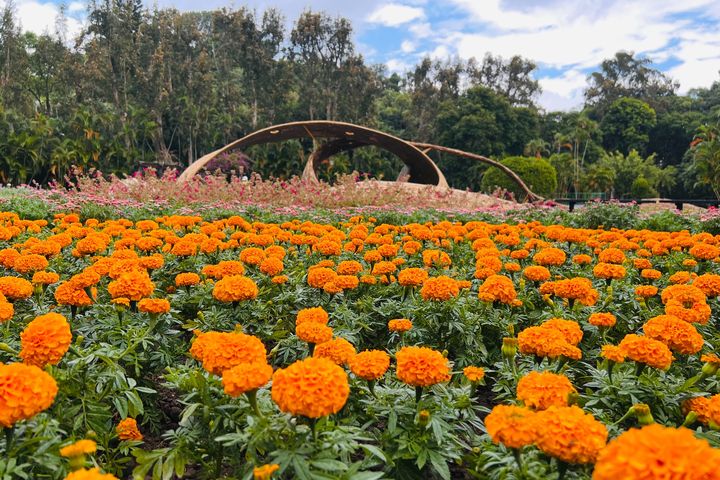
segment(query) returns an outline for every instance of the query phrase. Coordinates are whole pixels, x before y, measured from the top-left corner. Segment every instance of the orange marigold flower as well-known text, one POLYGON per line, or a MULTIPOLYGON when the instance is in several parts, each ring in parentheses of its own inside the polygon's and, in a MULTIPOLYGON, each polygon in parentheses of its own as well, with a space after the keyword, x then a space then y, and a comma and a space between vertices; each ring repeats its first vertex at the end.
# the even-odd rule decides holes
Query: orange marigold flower
POLYGON ((284 270, 284 266, 282 260, 275 257, 266 257, 260 264, 259 268, 261 272, 269 276, 275 276, 280 274, 284 270))
POLYGON ((296 327, 302 324, 307 322, 312 323, 319 323, 325 325, 329 322, 329 316, 327 312, 321 307, 315 307, 299 310, 296 317, 296 327))
POLYGON ((7 302, 7 300, 0 293, 0 323, 4 323, 12 318, 14 314, 14 307, 12 303, 7 302))
POLYGON ((534 444, 537 438, 538 433, 535 422, 537 413, 527 408, 509 405, 496 405, 488 415, 484 418, 485 427, 493 442, 497 444, 501 443, 508 448, 517 449, 534 444))
POLYGON ((111 474, 103 474, 97 467, 89 469, 83 468, 74 471, 68 474, 63 480, 118 480, 118 478, 111 474))
POLYGON ((471 382, 478 382, 482 380, 485 375, 485 371, 483 368, 474 366, 468 366, 463 369, 463 373, 466 378, 471 382))
POLYGON ((552 318, 540 324, 540 327, 553 329, 558 331, 563 334, 566 342, 574 346, 576 346, 582 339, 583 333, 578 322, 559 318, 552 318))
POLYGON ((526 407, 536 410, 544 410, 552 406, 567 406, 570 394, 577 393, 570 381, 566 376, 549 372, 541 372, 533 371, 519 379, 517 387, 517 398, 523 402, 526 407))
POLYGON ((347 365, 355 355, 356 353, 355 347, 349 342, 342 338, 336 338, 325 342, 317 344, 314 350, 313 356, 318 357, 327 358, 338 365, 343 366, 347 365))
POLYGON ((648 259, 644 258, 637 258, 633 260, 633 264, 634 268, 639 269, 650 269, 652 268, 652 264, 648 259))
POLYGON ((602 327, 613 327, 616 323, 616 318, 613 314, 605 312, 598 312, 590 315, 588 320, 590 324, 595 326, 602 327))
POLYGON ((274 284, 281 285, 287 283, 289 279, 288 276, 284 275, 278 275, 280 276, 275 276, 271 278, 271 282, 274 284))
POLYGON ((402 318, 404 319, 393 319, 388 322, 388 328, 390 331, 402 333, 410 330, 413 325, 411 320, 402 318))
POLYGON ((337 276, 336 272, 328 268, 322 267, 314 268, 308 271, 307 280, 309 285, 315 288, 323 288, 325 284, 331 282, 335 280, 337 276))
POLYGON ((671 350, 681 354, 689 355, 699 352, 702 348, 704 342, 702 337, 697 331, 693 325, 670 315, 661 315, 649 319, 643 326, 643 330, 646 336, 662 342, 668 346, 671 350))
POLYGON ((491 275, 485 279, 483 283, 478 290, 478 298, 483 301, 492 302, 498 302, 508 304, 512 304, 517 297, 517 293, 511 279, 502 275, 491 275))
POLYGON ((26 299, 32 295, 33 291, 33 285, 28 281, 22 278, 9 276, 0 277, 0 292, 10 301, 26 299))
POLYGON ((48 260, 44 256, 35 254, 25 254, 27 255, 22 255, 16 258, 13 265, 13 269, 20 274, 24 274, 44 270, 49 264, 48 260))
POLYGON ((222 372, 222 383, 225 393, 233 397, 237 397, 251 391, 256 390, 266 385, 270 380, 273 374, 273 370, 271 366, 264 362, 256 362, 252 363, 242 363, 235 366, 222 372))
POLYGON ((663 274, 659 271, 654 269, 643 269, 641 272, 641 277, 647 279, 652 280, 656 280, 661 278, 663 274))
POLYGON ((296 326, 296 334, 300 340, 313 344, 320 344, 332 340, 333 332, 332 328, 324 324, 315 322, 304 322, 296 326))
POLYGON ((29 419, 51 406, 58 391, 58 387, 55 379, 43 370, 33 365, 28 365, 20 363, 12 363, 8 364, 0 364, 0 427, 11 428, 18 421, 29 419))
POLYGON ((577 464, 593 463, 606 444, 608 435, 607 428, 590 414, 585 412, 577 406, 563 407, 553 406, 539 413, 536 419, 538 434, 536 445, 541 451, 566 463, 577 464))
POLYGON ((583 254, 579 254, 574 256, 573 255, 572 262, 578 265, 583 265, 590 264, 592 261, 592 257, 589 255, 583 254))
POLYGON ((663 343, 657 340, 634 334, 629 334, 624 337, 619 346, 626 357, 632 360, 661 370, 665 370, 669 368, 674 358, 669 348, 663 343))
POLYGON ((419 268, 408 268, 401 270, 398 274, 398 283, 403 286, 419 286, 423 284, 425 280, 427 280, 429 276, 428 272, 426 270, 419 268))
POLYGON ((175 285, 178 287, 189 286, 193 286, 199 284, 201 280, 199 275, 195 273, 190 272, 188 273, 181 273, 175 276, 175 285))
POLYGON ((526 355, 534 355, 540 357, 556 358, 560 356, 564 356, 571 359, 579 360, 582 356, 580 349, 568 343, 564 334, 560 330, 538 326, 526 328, 518 334, 518 345, 520 353, 526 355))
POLYGON ((55 313, 49 313, 37 317, 29 323, 21 334, 21 350, 18 356, 27 364, 43 368, 47 365, 57 365, 68 350, 72 340, 72 336, 69 324, 63 315, 55 313))
POLYGON ((624 363, 626 356, 623 349, 618 346, 612 345, 603 345, 601 351, 601 356, 606 359, 613 362, 618 363, 624 363))
POLYGON ((429 249, 422 252, 422 256, 424 265, 428 267, 447 267, 451 265, 451 260, 448 254, 440 250, 429 249))
POLYGON ((702 260, 712 260, 720 256, 720 248, 716 246, 703 243, 698 243, 692 247, 689 251, 690 255, 697 259, 702 260))
POLYGON ((166 313, 170 311, 170 302, 166 299, 145 298, 139 301, 137 305, 138 311, 154 314, 166 313))
POLYGON ((419 387, 427 387, 439 383, 449 381, 450 377, 450 370, 448 361, 440 352, 424 347, 405 346, 396 352, 396 373, 398 378, 403 382, 409 385, 419 387))
POLYGON ((242 363, 266 363, 267 350, 259 338, 239 332, 228 333, 211 331, 206 333, 200 333, 194 341, 190 350, 192 357, 201 362, 204 369, 211 373, 220 375, 224 371, 242 363))
POLYGON ((92 304, 92 300, 85 290, 71 282, 64 282, 59 284, 55 291, 54 296, 58 304, 63 305, 68 305, 78 307, 88 306, 92 304))
POLYGON ((704 274, 699 276, 693 281, 692 285, 698 288, 708 297, 715 297, 720 296, 720 275, 714 274, 704 274))
POLYGON ((32 278, 32 283, 38 285, 38 284, 43 285, 48 285, 56 283, 59 281, 60 277, 57 273, 53 272, 41 271, 37 271, 39 272, 35 272, 32 278))
POLYGON ((343 369, 328 359, 311 357, 292 364, 286 368, 277 370, 273 376, 271 395, 273 400, 283 412, 310 418, 319 418, 338 412, 346 404, 350 391, 347 375, 343 369))
POLYGON ((214 285, 212 293, 214 298, 225 303, 253 300, 257 297, 259 291, 255 282, 248 277, 241 275, 230 275, 222 278, 214 285))
POLYGON ((108 284, 108 291, 113 298, 122 297, 128 298, 132 301, 137 301, 152 294, 155 288, 154 284, 145 270, 133 270, 119 276, 119 277, 108 284))
POLYGON ((598 257, 598 261, 602 263, 606 263, 621 264, 626 260, 625 253, 621 249, 615 248, 608 248, 601 251, 598 257))
POLYGON ((69 458, 77 457, 89 454, 95 453, 97 449, 97 445, 95 441, 87 439, 83 439, 75 442, 60 449, 59 454, 64 457, 69 458))
POLYGON ((684 416, 694 411, 697 416, 697 421, 706 425, 710 422, 710 418, 708 415, 708 410, 710 398, 706 397, 694 397, 683 401, 681 405, 681 410, 684 416))
POLYGON ((614 264, 606 263, 598 263, 593 269, 593 274, 596 278, 607 279, 619 279, 624 278, 626 274, 626 270, 623 266, 614 264))
POLYGON ((455 279, 445 276, 441 276, 437 277, 431 277, 426 280, 423 285, 420 292, 422 297, 424 300, 441 301, 445 301, 458 296, 459 292, 459 287, 455 279))
POLYGON ((635 293, 638 297, 647 298, 657 295, 658 291, 658 287, 650 285, 644 285, 635 287, 635 293))
POLYGON ((343 261, 338 264, 336 269, 338 274, 343 275, 356 275, 363 270, 363 265, 356 261, 343 261))
POLYGON ((566 255, 564 251, 560 249, 552 247, 548 247, 541 250, 533 256, 533 260, 536 264, 546 266, 559 266, 563 264, 566 260, 566 255))
POLYGON ((266 464, 268 465, 263 465, 259 467, 255 467, 253 470, 253 480, 270 480, 274 472, 276 472, 280 468, 278 464, 266 464))
POLYGON ((384 376, 390 364, 390 357, 386 352, 378 350, 367 350, 357 354, 350 360, 349 365, 351 371, 358 377, 368 381, 374 381, 379 379, 384 376))
POLYGON ((550 271, 546 267, 540 266, 527 266, 523 271, 523 275, 527 280, 534 281, 545 281, 550 279, 550 271))
POLYGON ((397 266, 394 263, 386 261, 380 261, 375 264, 372 269, 372 275, 385 275, 393 273, 397 270, 397 266))
POLYGON ((693 278, 694 278, 695 274, 690 272, 682 271, 678 271, 669 277, 668 279, 671 284, 678 285, 690 283, 693 278))
POLYGON ((143 441, 143 434, 139 431, 136 419, 128 417, 120 421, 116 427, 116 431, 118 438, 122 441, 143 441))
POLYGON ((245 249, 240 252, 240 261, 248 265, 258 265, 266 258, 266 253, 262 249, 255 247, 250 247, 245 249))
POLYGON ((655 423, 639 429, 634 428, 626 431, 610 442, 598 455, 593 474, 593 480, 648 480, 653 479, 676 480, 707 480, 717 478, 717 473, 720 469, 720 453, 705 440, 696 438, 693 431, 685 428, 676 428, 666 427, 655 423))

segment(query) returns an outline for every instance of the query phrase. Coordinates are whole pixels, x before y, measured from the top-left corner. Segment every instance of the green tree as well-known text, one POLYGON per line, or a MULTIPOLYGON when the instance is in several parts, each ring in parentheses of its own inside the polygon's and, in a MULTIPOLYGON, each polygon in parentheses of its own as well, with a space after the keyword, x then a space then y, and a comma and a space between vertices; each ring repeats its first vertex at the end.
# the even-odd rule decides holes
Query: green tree
POLYGON ((542 91, 539 82, 533 77, 533 73, 538 67, 533 61, 525 59, 520 56, 516 55, 507 60, 499 56, 494 56, 488 53, 479 64, 473 57, 468 63, 467 71, 472 85, 479 85, 484 86, 505 97, 515 106, 534 106, 534 100, 542 91))
POLYGON ((614 173, 611 195, 616 198, 628 198, 633 196, 633 182, 638 178, 643 178, 648 181, 649 188, 655 190, 666 191, 670 189, 674 183, 677 170, 673 167, 660 168, 656 165, 654 154, 643 158, 636 150, 632 150, 626 156, 618 152, 607 154, 597 165, 595 173, 600 173, 601 169, 605 169, 614 173))
POLYGON ((632 98, 622 98, 615 101, 609 108, 600 125, 603 136, 603 146, 609 151, 618 151, 627 155, 632 149, 642 153, 646 152, 651 130, 656 125, 656 115, 654 110, 646 103, 640 100, 632 98))
MULTIPOLYGON (((544 197, 551 197, 556 191, 558 186, 556 169, 546 160, 542 158, 516 156, 503 159, 501 163, 509 168, 519 176, 534 193, 544 197)), ((482 187, 484 191, 491 192, 499 187, 512 193, 517 200, 524 200, 525 193, 521 189, 506 173, 495 167, 489 167, 483 176, 482 181, 482 187)))
POLYGON ((689 167, 689 176, 694 179, 694 186, 706 186, 711 188, 716 198, 720 200, 720 124, 715 125, 704 125, 699 128, 689 153, 691 160, 689 167))

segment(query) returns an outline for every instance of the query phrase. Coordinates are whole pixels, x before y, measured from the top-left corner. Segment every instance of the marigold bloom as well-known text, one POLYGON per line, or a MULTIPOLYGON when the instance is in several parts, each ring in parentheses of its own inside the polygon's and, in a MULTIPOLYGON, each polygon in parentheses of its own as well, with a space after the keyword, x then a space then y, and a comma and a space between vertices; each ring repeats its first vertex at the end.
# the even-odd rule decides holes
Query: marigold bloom
POLYGON ((119 277, 108 284, 108 291, 113 298, 122 297, 128 298, 132 301, 137 301, 152 294, 155 288, 154 284, 145 270, 133 270, 119 276, 119 277))
POLYGON ((478 298, 483 301, 494 302, 498 302, 508 304, 512 304, 517 297, 517 293, 510 278, 500 275, 491 275, 485 279, 483 283, 478 290, 478 298))
POLYGON ((551 275, 549 270, 545 267, 541 266, 534 266, 527 266, 523 271, 523 275, 527 280, 539 282, 549 280, 551 275))
POLYGON ((356 261, 343 261, 338 264, 336 269, 338 274, 343 275, 356 275, 363 270, 363 265, 356 261))
POLYGON ((527 407, 537 410, 544 410, 552 406, 567 406, 570 394, 576 393, 575 389, 565 375, 556 374, 549 372, 541 372, 533 371, 519 379, 517 387, 517 398, 523 402, 527 407))
POLYGON ((390 331, 402 333, 411 330, 413 325, 411 320, 407 319, 393 319, 388 322, 388 328, 390 331))
POLYGON ((62 448, 61 448, 59 452, 61 456, 68 458, 78 457, 83 455, 95 453, 97 449, 97 445, 95 441, 86 439, 83 439, 62 448))
POLYGON ((509 448, 519 449, 525 446, 534 444, 537 438, 538 432, 535 423, 537 413, 527 408, 508 405, 496 405, 489 414, 485 417, 484 421, 486 429, 492 440, 496 444, 501 443, 509 448))
POLYGON ((707 425, 710 419, 708 415, 708 409, 710 401, 710 398, 706 397, 693 397, 682 402, 681 409, 683 415, 688 415, 692 410, 697 416, 697 421, 703 424, 707 425))
POLYGON ((424 265, 428 267, 447 267, 451 265, 451 259, 447 253, 439 250, 434 250, 430 249, 422 252, 422 256, 424 265))
POLYGON ((386 352, 378 350, 367 350, 357 354, 350 360, 349 365, 351 371, 358 377, 368 381, 374 381, 384 376, 390 364, 390 357, 386 352))
POLYGON ((648 298, 657 295, 658 291, 658 287, 650 285, 643 285, 635 287, 635 295, 642 298, 648 298))
POLYGON ((671 350, 681 354, 689 355, 699 352, 702 348, 704 342, 702 337, 692 324, 683 321, 676 317, 669 315, 661 315, 649 319, 643 326, 643 330, 646 336, 660 341, 668 346, 671 350))
POLYGON ((324 324, 316 322, 304 322, 296 326, 296 334, 300 340, 313 344, 319 344, 330 341, 333 335, 333 329, 324 324))
POLYGON ((668 279, 671 284, 675 284, 677 285, 690 283, 696 276, 696 274, 684 271, 678 271, 671 275, 668 279))
POLYGON ((622 264, 626 260, 625 253, 621 249, 615 248, 608 248, 600 252, 598 256, 598 262, 603 263, 622 264))
POLYGON ((56 283, 59 281, 60 277, 57 273, 53 272, 39 271, 35 272, 32 278, 32 284, 48 285, 56 283))
POLYGON ((595 277, 608 280, 613 279, 619 279, 624 278, 626 274, 626 270, 623 266, 614 264, 606 263, 598 263, 593 269, 593 274, 595 277))
POLYGON ((241 275, 230 275, 222 278, 215 283, 212 293, 214 298, 219 301, 227 303, 251 300, 256 298, 259 291, 255 282, 248 277, 241 275))
POLYGON ((27 365, 20 363, 12 363, 8 364, 0 364, 0 427, 11 428, 17 421, 29 419, 51 406, 58 391, 58 387, 55 379, 43 370, 33 365, 27 365))
POLYGON ((222 383, 225 393, 233 397, 237 397, 253 390, 256 390, 266 385, 270 380, 273 374, 273 370, 271 366, 263 362, 256 362, 252 363, 242 363, 235 366, 222 372, 222 383))
POLYGON ((308 271, 307 280, 309 285, 315 288, 322 288, 326 285, 324 284, 334 281, 337 276, 336 272, 328 268, 322 267, 314 268, 308 271))
POLYGON ((69 473, 63 480, 118 480, 118 478, 111 474, 104 474, 97 468, 85 469, 87 468, 82 468, 69 473))
POLYGON ((63 315, 55 313, 49 313, 37 317, 29 323, 21 334, 21 350, 18 356, 27 364, 43 368, 47 365, 57 365, 68 350, 72 340, 72 336, 69 324, 63 315))
POLYGON ((199 275, 195 273, 190 272, 188 273, 181 273, 175 276, 175 285, 178 287, 182 287, 193 286, 199 284, 201 280, 199 275))
POLYGON ((582 355, 581 351, 575 346, 568 343, 564 334, 560 330, 538 326, 526 328, 518 334, 517 340, 520 353, 526 355, 534 355, 540 357, 556 358, 560 356, 564 356, 571 359, 579 360, 582 355))
POLYGON ((684 428, 672 428, 653 423, 640 429, 631 429, 621 434, 607 445, 598 455, 593 474, 593 480, 649 480, 653 479, 676 480, 705 480, 719 478, 717 473, 720 469, 720 452, 710 446, 706 440, 696 438, 691 430, 684 428))
POLYGON ((441 301, 445 301, 458 296, 459 292, 459 287, 457 282, 455 279, 445 276, 441 276, 437 277, 430 277, 424 282, 420 291, 421 295, 424 300, 441 301))
POLYGON ((260 264, 259 268, 261 272, 269 276, 275 276, 280 274, 284 270, 284 266, 282 260, 275 257, 266 257, 260 264))
POLYGON ((589 315, 588 322, 592 325, 600 327, 613 327, 616 323, 616 318, 613 314, 605 312, 599 312, 589 315))
POLYGON ((708 297, 715 297, 720 296, 720 275, 714 274, 704 274, 699 276, 693 281, 692 285, 698 288, 708 297))
POLYGON ((533 256, 533 260, 536 264, 546 266, 559 266, 563 264, 566 260, 566 255, 564 251, 560 249, 552 247, 548 247, 541 250, 533 256))
POLYGON ((299 310, 296 317, 296 327, 306 322, 316 323, 320 323, 326 326, 329 321, 329 316, 327 312, 321 307, 315 307, 299 310))
POLYGON ((646 364, 654 368, 665 370, 669 368, 674 358, 669 348, 663 342, 646 337, 628 333, 618 345, 626 357, 634 361, 646 364))
POLYGON ((624 363, 626 356, 622 348, 618 346, 610 345, 603 345, 601 351, 601 356, 606 359, 613 362, 618 363, 624 363))
POLYGON ((0 299, 0 323, 4 323, 12 318, 14 314, 14 308, 13 304, 8 302, 4 299, 4 295, 0 299))
POLYGON ((463 369, 463 373, 466 378, 471 382, 478 382, 482 380, 485 376, 485 372, 483 368, 474 366, 468 366, 463 369))
POLYGON ((139 311, 154 314, 166 313, 170 311, 170 302, 166 299, 146 298, 139 301, 137 305, 139 311))
POLYGON ((6 276, 4 277, 0 277, 0 292, 10 301, 25 299, 30 297, 33 292, 33 285, 28 281, 22 278, 16 277, 6 276))
POLYGON ((553 406, 539 413, 536 419, 538 434, 536 445, 541 451, 566 463, 577 464, 593 463, 606 444, 608 435, 607 428, 590 414, 585 412, 577 406, 563 407, 553 406))
POLYGON ((402 270, 398 274, 398 283, 403 286, 419 286, 423 284, 425 280, 429 279, 429 275, 426 270, 419 268, 407 268, 402 270))
POLYGON ((128 417, 120 421, 116 427, 116 431, 118 438, 122 441, 143 441, 143 434, 139 431, 136 419, 128 417))
POLYGON ((236 332, 229 333, 221 332, 208 332, 198 334, 191 347, 190 353, 194 358, 202 363, 205 370, 220 375, 223 371, 242 363, 266 363, 267 350, 260 339, 254 336, 236 332))
POLYGON ((654 269, 643 269, 640 274, 642 278, 644 278, 650 280, 656 280, 661 278, 663 274, 659 271, 654 269))
POLYGON ((347 375, 343 369, 328 359, 311 357, 292 364, 286 368, 277 370, 273 376, 271 395, 273 400, 283 412, 310 418, 319 418, 338 412, 346 403, 350 390, 347 375))
POLYGON ((439 383, 448 381, 450 378, 450 370, 448 361, 440 352, 424 347, 407 346, 400 349, 396 354, 396 374, 401 381, 409 385, 419 387, 427 387, 439 383))
POLYGON ((698 243, 689 250, 690 255, 697 259, 702 260, 712 260, 720 256, 720 248, 716 246, 703 243, 698 243))
POLYGON ((348 341, 342 338, 336 338, 325 342, 317 344, 312 356, 316 357, 328 358, 339 366, 344 366, 348 364, 356 354, 355 347, 348 341))
POLYGON ((25 254, 27 255, 22 255, 16 258, 13 264, 13 269, 20 274, 25 274, 44 270, 49 264, 48 260, 44 256, 35 254, 25 254))
POLYGON ((567 320, 560 318, 552 318, 539 325, 543 328, 547 328, 556 330, 563 334, 566 342, 574 346, 580 343, 583 337, 583 333, 582 330, 577 322, 572 320, 567 320))
POLYGON ((271 480, 273 473, 280 469, 279 465, 275 464, 266 464, 268 465, 263 465, 259 467, 255 467, 253 470, 253 480, 271 480))
POLYGON ((586 265, 591 263, 593 258, 589 255, 583 254, 579 254, 574 256, 573 255, 572 262, 578 265, 586 265))

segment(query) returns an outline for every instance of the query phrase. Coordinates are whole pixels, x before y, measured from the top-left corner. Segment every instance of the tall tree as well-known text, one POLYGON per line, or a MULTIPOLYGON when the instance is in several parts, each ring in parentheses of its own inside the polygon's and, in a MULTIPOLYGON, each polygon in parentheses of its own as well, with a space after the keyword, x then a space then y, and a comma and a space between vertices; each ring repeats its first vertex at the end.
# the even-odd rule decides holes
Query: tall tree
POLYGON ((632 150, 637 150, 641 154, 645 154, 649 140, 650 133, 656 123, 656 113, 648 104, 640 100, 632 98, 622 98, 615 101, 609 108, 600 125, 603 135, 603 145, 609 151, 618 151, 626 155, 632 150))
POLYGON ((536 63, 516 55, 507 60, 499 56, 494 56, 488 52, 479 64, 473 57, 470 61, 467 68, 471 83, 475 85, 482 85, 506 97, 513 106, 534 106, 534 100, 541 91, 539 83, 532 75, 537 67, 536 63))

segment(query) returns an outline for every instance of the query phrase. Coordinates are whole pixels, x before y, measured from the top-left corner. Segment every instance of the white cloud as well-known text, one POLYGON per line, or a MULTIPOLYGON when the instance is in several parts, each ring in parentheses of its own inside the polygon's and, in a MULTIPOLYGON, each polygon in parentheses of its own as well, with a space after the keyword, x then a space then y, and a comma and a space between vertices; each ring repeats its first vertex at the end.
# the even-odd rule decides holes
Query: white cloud
MULTIPOLYGON (((21 0, 15 3, 16 18, 18 23, 24 31, 29 31, 38 34, 43 34, 45 33, 54 34, 56 21, 59 13, 59 7, 50 1, 43 2, 32 0, 21 0)), ((82 28, 82 24, 80 20, 72 17, 67 17, 66 21, 68 38, 72 38, 78 34, 82 28)), ((4 7, 6 2, 0 2, 0 6, 4 7)))
POLYGON ((371 23, 380 24, 385 26, 396 27, 412 21, 424 18, 425 14, 422 8, 392 3, 381 6, 374 11, 366 19, 371 23))
POLYGON ((404 53, 411 53, 416 50, 416 45, 413 41, 407 40, 406 40, 401 43, 401 51, 404 53))
POLYGON ((543 91, 538 101, 546 110, 550 111, 575 109, 582 105, 584 97, 584 89, 586 85, 586 75, 578 70, 572 69, 559 76, 555 77, 546 76, 538 79, 543 91))
POLYGON ((403 60, 394 58, 389 60, 385 64, 387 68, 390 73, 402 73, 409 70, 411 67, 411 65, 403 60))
POLYGON ((72 13, 84 11, 85 9, 85 4, 81 2, 73 2, 68 5, 68 12, 72 13))

